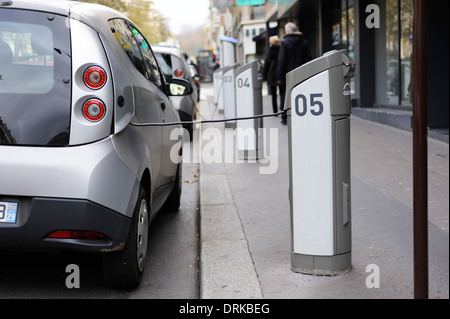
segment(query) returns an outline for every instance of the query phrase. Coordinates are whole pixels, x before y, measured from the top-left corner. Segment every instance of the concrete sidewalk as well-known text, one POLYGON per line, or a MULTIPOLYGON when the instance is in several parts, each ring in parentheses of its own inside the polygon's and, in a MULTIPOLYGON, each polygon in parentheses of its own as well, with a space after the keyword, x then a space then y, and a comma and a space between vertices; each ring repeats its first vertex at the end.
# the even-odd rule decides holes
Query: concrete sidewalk
MULTIPOLYGON (((412 134, 408 132, 351 116, 352 190, 352 270, 345 274, 333 277, 310 276, 292 272, 290 268, 290 218, 288 188, 289 182, 287 127, 282 125, 279 118, 264 118, 264 128, 276 128, 278 145, 271 148, 267 147, 266 154, 277 167, 276 173, 267 175, 260 174, 261 167, 267 167, 268 163, 228 163, 214 156, 211 146, 221 137, 212 133, 220 132, 224 137, 224 123, 197 126, 198 131, 208 132, 207 136, 202 135, 200 147, 200 218, 201 248, 200 263, 201 299, 292 299, 325 298, 341 299, 356 298, 414 298, 413 264, 412 153, 412 134), (367 289, 366 280, 371 273, 366 272, 368 265, 377 265, 380 271, 380 288, 367 289)), ((449 149, 448 144, 429 138, 429 298, 449 298, 449 174, 449 149)), ((203 84, 200 108, 201 119, 218 119, 223 118, 214 105, 212 85, 203 84)), ((271 114, 270 98, 264 93, 264 114, 271 114)), ((232 150, 222 141, 224 154, 232 150)))

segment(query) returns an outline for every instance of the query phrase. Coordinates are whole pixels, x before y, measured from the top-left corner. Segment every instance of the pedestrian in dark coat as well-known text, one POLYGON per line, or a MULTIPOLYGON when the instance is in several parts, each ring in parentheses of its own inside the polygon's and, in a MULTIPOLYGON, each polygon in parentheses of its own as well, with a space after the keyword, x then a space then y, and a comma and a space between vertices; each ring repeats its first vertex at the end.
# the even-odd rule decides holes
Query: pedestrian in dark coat
MULTIPOLYGON (((306 63, 312 60, 311 52, 307 41, 294 23, 289 22, 285 27, 285 32, 286 34, 281 43, 278 59, 277 78, 278 83, 281 87, 281 104, 282 110, 284 110, 284 106, 286 86, 286 74, 306 63)), ((285 112, 282 117, 282 123, 286 124, 287 117, 285 112)))
POLYGON ((278 98, 277 91, 278 86, 277 79, 277 75, 278 55, 280 47, 280 41, 278 36, 272 36, 269 40, 270 47, 265 59, 263 74, 264 78, 267 82, 269 93, 272 97, 273 114, 278 112, 277 96, 278 98))

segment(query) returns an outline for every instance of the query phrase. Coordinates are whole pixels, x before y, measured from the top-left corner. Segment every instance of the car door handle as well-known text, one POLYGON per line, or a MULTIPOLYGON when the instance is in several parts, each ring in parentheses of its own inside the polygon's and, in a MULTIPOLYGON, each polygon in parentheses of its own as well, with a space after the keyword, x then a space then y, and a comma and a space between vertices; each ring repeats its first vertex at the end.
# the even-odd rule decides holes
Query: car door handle
POLYGON ((166 109, 166 105, 163 101, 163 103, 161 103, 161 109, 164 111, 166 109))

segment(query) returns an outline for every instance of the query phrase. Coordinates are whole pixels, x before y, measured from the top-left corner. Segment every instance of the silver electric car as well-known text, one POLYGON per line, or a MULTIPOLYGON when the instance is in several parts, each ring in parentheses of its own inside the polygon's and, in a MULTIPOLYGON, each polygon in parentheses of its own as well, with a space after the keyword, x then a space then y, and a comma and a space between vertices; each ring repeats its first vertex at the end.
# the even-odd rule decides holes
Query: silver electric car
MULTIPOLYGON (((192 87, 196 87, 194 76, 192 76, 187 62, 180 49, 171 46, 157 45, 152 46, 156 58, 161 66, 161 70, 167 80, 170 80, 175 78, 188 80, 192 87)), ((199 99, 198 91, 193 89, 192 94, 180 97, 176 96, 171 98, 176 109, 178 110, 181 121, 184 121, 183 126, 188 132, 192 141, 194 125, 189 122, 196 120, 198 110, 197 103, 199 99)))
POLYGON ((166 82, 151 47, 137 27, 123 15, 105 6, 64 0, 0 0, 0 249, 53 250, 77 250, 103 254, 104 279, 115 288, 132 289, 138 285, 144 269, 147 248, 148 226, 160 210, 179 210, 181 190, 181 154, 182 136, 179 116, 169 97, 173 95, 191 95, 192 87, 187 81, 176 79, 166 82))

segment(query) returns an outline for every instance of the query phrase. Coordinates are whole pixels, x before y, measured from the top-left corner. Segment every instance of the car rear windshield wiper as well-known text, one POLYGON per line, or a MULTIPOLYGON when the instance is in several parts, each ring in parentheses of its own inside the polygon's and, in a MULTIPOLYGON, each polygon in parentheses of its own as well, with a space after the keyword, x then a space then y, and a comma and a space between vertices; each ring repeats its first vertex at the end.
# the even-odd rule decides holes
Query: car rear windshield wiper
POLYGON ((70 54, 69 54, 63 50, 62 50, 58 48, 54 48, 55 51, 60 54, 64 53, 69 57, 71 57, 70 54))

